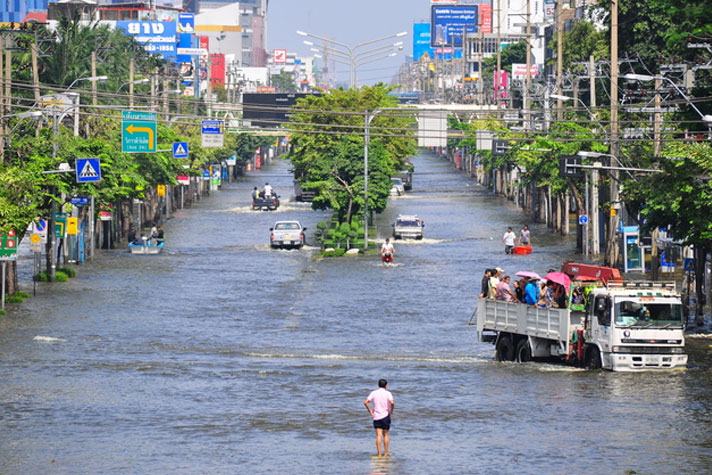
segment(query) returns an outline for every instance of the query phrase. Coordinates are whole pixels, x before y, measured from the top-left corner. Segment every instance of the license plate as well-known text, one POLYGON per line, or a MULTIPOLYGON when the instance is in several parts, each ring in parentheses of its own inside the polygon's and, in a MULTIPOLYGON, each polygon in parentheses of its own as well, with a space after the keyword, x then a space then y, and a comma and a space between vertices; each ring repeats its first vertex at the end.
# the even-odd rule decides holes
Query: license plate
POLYGON ((286 235, 285 234, 284 239, 287 240, 293 239, 293 236, 291 235, 286 235))
POLYGON ((645 359, 646 363, 651 364, 660 364, 661 361, 659 356, 646 356, 645 359))

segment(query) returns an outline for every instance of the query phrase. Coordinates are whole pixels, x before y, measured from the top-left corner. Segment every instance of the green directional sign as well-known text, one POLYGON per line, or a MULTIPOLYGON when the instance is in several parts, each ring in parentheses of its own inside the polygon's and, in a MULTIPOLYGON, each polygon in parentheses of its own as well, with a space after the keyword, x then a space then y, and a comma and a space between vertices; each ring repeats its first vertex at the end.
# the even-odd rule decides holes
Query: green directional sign
POLYGON ((157 149, 157 130, 156 126, 157 114, 153 113, 137 111, 122 111, 122 152, 129 153, 154 153, 157 149))
POLYGON ((55 238, 60 239, 64 238, 66 234, 67 222, 68 213, 55 213, 55 232, 54 234, 55 238))

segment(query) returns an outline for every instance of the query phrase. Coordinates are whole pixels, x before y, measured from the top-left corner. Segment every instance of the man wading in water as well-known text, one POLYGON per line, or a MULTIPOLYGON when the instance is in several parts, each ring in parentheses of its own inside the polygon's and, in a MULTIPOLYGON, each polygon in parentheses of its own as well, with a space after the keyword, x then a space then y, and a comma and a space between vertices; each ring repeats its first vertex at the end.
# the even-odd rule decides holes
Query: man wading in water
POLYGON ((373 424, 376 431, 376 440, 377 456, 388 456, 389 438, 389 432, 391 421, 390 417, 393 412, 394 406, 394 400, 392 395, 387 389, 387 381, 381 378, 378 382, 379 389, 372 391, 364 402, 364 404, 373 418, 373 424), (373 410, 368 404, 373 401, 373 410), (383 450, 381 450, 381 442, 383 446, 383 450))

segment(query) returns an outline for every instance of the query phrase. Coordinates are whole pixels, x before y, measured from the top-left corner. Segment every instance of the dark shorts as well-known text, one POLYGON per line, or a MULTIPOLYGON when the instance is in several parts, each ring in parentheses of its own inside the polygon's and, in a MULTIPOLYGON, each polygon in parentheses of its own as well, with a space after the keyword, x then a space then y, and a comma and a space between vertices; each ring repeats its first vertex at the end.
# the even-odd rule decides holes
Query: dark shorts
POLYGON ((386 416, 385 418, 379 420, 375 420, 373 421, 373 425, 375 429, 380 429, 389 430, 390 428, 391 420, 390 416, 386 416))

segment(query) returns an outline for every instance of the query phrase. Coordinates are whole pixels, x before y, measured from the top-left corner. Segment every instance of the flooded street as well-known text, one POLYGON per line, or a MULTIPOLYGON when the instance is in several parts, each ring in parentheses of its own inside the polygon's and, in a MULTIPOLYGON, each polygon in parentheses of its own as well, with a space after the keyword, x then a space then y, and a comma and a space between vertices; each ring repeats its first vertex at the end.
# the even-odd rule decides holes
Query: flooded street
POLYGON ((388 236, 397 214, 418 214, 426 223, 423 241, 396 242, 396 264, 385 268, 376 256, 315 260, 318 249, 312 233, 330 214, 311 210, 308 203, 294 203, 289 163, 277 162, 176 213, 165 225, 167 239, 163 255, 131 255, 124 249, 104 252, 67 283, 38 285, 38 295, 14 306, 0 322, 0 473, 373 473, 414 474, 473 473, 706 473, 712 466, 712 370, 706 360, 712 340, 692 342, 689 371, 627 374, 585 371, 551 364, 494 363, 492 345, 476 341, 475 326, 469 325, 484 268, 501 267, 512 276, 517 270, 547 271, 575 252, 575 236, 563 238, 535 224, 512 204, 475 185, 445 162, 425 153, 414 158, 413 191, 391 199, 387 211, 376 218, 380 239, 388 236), (390 458, 375 458, 373 427, 362 402, 382 377, 395 397, 390 458), (281 219, 297 219, 307 228, 307 246, 300 250, 271 250, 268 229, 281 219), (508 225, 517 230, 525 223, 532 227, 533 254, 505 256, 500 238, 508 225), (282 197, 282 206, 275 212, 251 211, 250 191, 268 181, 282 197))

